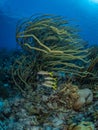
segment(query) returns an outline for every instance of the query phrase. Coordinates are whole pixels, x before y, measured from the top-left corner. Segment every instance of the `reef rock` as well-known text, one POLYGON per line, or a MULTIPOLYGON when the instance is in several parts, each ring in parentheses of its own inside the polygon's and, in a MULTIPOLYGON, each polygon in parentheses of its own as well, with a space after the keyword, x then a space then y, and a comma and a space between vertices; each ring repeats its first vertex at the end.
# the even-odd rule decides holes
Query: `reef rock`
POLYGON ((91 90, 87 88, 83 89, 78 90, 77 95, 78 93, 79 97, 76 102, 75 102, 73 106, 74 110, 78 110, 82 108, 83 106, 92 102, 93 100, 93 94, 91 90))
POLYGON ((94 124, 91 122, 83 122, 85 121, 82 122, 77 125, 75 123, 71 124, 68 128, 68 130, 95 130, 94 124))

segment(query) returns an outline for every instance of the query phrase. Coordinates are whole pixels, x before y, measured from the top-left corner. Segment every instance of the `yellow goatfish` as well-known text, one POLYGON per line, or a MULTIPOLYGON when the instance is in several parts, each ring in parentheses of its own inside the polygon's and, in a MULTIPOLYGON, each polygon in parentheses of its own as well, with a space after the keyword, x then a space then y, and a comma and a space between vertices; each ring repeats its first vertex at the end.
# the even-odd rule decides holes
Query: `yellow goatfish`
POLYGON ((40 71, 36 74, 40 75, 44 75, 53 77, 53 72, 41 71, 40 71))

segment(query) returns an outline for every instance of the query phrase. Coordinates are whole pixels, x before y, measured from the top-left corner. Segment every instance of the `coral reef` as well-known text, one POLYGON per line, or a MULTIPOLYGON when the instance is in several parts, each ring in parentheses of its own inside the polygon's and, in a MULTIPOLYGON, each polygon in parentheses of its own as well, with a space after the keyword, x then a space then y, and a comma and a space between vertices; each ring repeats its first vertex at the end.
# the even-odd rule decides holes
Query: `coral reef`
POLYGON ((81 78, 81 83, 84 83, 82 84, 90 82, 93 86, 94 83, 98 84, 98 45, 94 46, 93 46, 89 49, 90 55, 89 56, 90 62, 86 70, 88 70, 86 71, 90 73, 84 78, 81 78))
POLYGON ((33 16, 25 20, 20 21, 17 25, 16 32, 16 42, 22 47, 18 50, 14 50, 9 52, 4 51, 0 51, 0 89, 2 89, 2 92, 0 92, 0 129, 3 130, 35 130, 33 129, 42 130, 91 130, 98 129, 98 66, 98 60, 97 47, 86 48, 86 44, 78 35, 77 29, 69 26, 69 23, 64 18, 60 16, 50 15, 40 15, 38 16, 33 16))
MULTIPOLYGON (((77 78, 82 78, 88 76, 88 74, 92 75, 92 73, 91 73, 85 69, 90 61, 88 57, 89 55, 89 49, 85 48, 85 42, 78 36, 77 31, 75 28, 69 26, 67 21, 62 17, 61 16, 47 15, 40 15, 38 16, 33 16, 28 19, 21 21, 17 24, 16 33, 16 39, 17 43, 21 46, 23 50, 26 50, 26 55, 21 56, 21 58, 16 60, 16 61, 13 66, 12 71, 12 76, 15 83, 22 93, 25 93, 25 90, 30 90, 30 87, 32 90, 32 86, 35 90, 37 87, 37 73, 40 71, 44 71, 51 72, 53 73, 53 77, 59 77, 54 74, 58 72, 63 72, 67 75, 73 75, 79 77, 77 78)), ((48 86, 53 84, 53 82, 47 81, 49 83, 43 83, 44 86, 48 86)), ((57 88, 58 80, 57 78, 57 83, 51 88, 57 88)))
POLYGON ((95 130, 94 124, 91 122, 81 122, 79 125, 73 124, 69 126, 68 130, 95 130))
POLYGON ((83 70, 85 66, 85 64, 89 63, 89 60, 86 59, 89 54, 88 53, 88 49, 85 49, 85 46, 83 40, 78 37, 76 29, 72 28, 73 27, 68 26, 68 21, 64 20, 61 16, 45 15, 41 15, 43 16, 39 16, 35 17, 33 16, 29 19, 25 21, 23 21, 17 24, 16 36, 16 40, 19 45, 21 45, 22 48, 27 50, 31 52, 36 58, 37 61, 38 59, 38 55, 40 58, 40 64, 43 64, 43 70, 47 71, 64 71, 67 73, 74 73, 74 75, 84 76, 88 74, 87 73, 86 71, 80 71, 83 70), (75 72, 74 70, 75 68, 75 72))
POLYGON ((93 94, 91 90, 87 88, 83 88, 85 89, 79 89, 77 92, 77 93, 79 97, 74 104, 74 109, 77 110, 78 110, 84 106, 82 105, 85 105, 91 103, 93 100, 93 94))

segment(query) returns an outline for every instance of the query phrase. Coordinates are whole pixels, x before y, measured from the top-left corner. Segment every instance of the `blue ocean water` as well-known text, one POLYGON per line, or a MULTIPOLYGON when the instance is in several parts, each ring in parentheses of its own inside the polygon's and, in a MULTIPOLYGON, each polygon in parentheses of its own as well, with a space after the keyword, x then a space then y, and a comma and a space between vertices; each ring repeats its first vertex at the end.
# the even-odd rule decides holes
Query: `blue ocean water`
POLYGON ((18 20, 25 17, 29 17, 33 14, 40 14, 38 13, 45 14, 52 14, 61 15, 74 22, 77 24, 80 29, 80 33, 84 40, 85 40, 91 44, 98 44, 98 3, 93 2, 93 0, 77 0, 79 1, 73 0, 44 0, 46 1, 40 0, 27 0, 29 1, 23 0, 1 0, 0 3, 0 47, 13 48, 16 46, 15 34, 16 24, 18 20))

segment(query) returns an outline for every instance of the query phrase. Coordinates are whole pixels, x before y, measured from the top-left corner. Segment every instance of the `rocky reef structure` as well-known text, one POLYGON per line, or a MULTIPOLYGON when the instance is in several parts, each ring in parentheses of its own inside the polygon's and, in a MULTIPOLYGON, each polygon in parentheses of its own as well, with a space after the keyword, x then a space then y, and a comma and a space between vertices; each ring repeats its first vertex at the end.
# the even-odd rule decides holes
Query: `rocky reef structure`
POLYGON ((69 22, 60 16, 50 15, 34 15, 27 19, 20 20, 17 25, 16 30, 16 42, 22 47, 17 51, 12 53, 9 60, 7 60, 5 65, 1 66, 0 70, 2 70, 0 73, 2 76, 0 83, 6 86, 8 85, 13 90, 10 94, 10 98, 6 100, 5 98, 0 102, 2 107, 0 110, 0 125, 0 129, 11 130, 23 130, 27 129, 29 130, 33 129, 44 130, 91 130, 98 129, 98 79, 98 70, 98 59, 97 50, 95 53, 95 48, 87 48, 86 46, 87 44, 79 37, 77 29, 70 26, 69 22), (7 74, 7 78, 5 81, 3 76, 7 74), (7 72, 6 69, 6 64, 7 66, 7 72), (11 97, 12 92, 13 96, 11 97), (8 82, 9 84, 5 83, 8 82))
POLYGON ((77 125, 75 124, 70 125, 68 129, 69 130, 95 130, 95 128, 93 124, 91 123, 93 122, 81 122, 81 123, 77 125))

